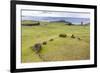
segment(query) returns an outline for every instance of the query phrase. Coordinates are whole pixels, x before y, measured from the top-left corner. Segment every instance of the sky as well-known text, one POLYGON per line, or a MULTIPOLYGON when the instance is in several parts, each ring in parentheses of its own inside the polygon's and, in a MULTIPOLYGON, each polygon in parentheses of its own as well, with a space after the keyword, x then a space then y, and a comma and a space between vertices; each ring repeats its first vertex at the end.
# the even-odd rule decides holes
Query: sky
POLYGON ((67 17, 80 18, 90 18, 90 13, 82 12, 69 12, 65 11, 67 12, 63 11, 62 12, 56 11, 40 11, 26 10, 22 10, 22 16, 33 16, 46 17, 67 17))
POLYGON ((70 22, 76 24, 80 24, 82 22, 86 23, 90 23, 90 13, 88 12, 78 12, 64 11, 43 11, 37 10, 39 11, 29 10, 22 10, 22 15, 21 13, 22 17, 22 20, 26 20, 39 21, 48 21, 46 22, 56 21, 65 20, 66 22, 70 22))

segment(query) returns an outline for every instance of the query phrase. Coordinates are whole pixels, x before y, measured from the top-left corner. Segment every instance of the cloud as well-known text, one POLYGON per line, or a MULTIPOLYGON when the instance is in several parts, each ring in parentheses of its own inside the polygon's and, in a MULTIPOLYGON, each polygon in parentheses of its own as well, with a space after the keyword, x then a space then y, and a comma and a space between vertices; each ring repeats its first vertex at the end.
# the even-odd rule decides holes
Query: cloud
POLYGON ((90 13, 82 12, 69 12, 65 11, 67 12, 63 11, 65 12, 55 11, 38 11, 30 10, 32 11, 26 10, 22 10, 22 16, 34 16, 47 17, 69 17, 82 18, 90 18, 90 13))

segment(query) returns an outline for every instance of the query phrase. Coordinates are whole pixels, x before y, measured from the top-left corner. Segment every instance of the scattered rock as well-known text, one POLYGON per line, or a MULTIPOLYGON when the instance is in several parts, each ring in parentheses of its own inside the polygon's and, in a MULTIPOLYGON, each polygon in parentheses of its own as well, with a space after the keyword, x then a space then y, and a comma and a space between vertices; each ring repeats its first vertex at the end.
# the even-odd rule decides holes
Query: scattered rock
POLYGON ((60 34, 59 37, 60 37, 64 38, 68 36, 65 34, 60 34))
POLYGON ((81 40, 79 37, 76 39, 81 40))
POLYGON ((75 38, 76 37, 72 34, 71 38, 75 38))
POLYGON ((45 41, 44 40, 43 45, 46 45, 48 43, 45 41))
POLYGON ((51 39, 48 41, 53 41, 55 39, 51 39))
POLYGON ((33 50, 37 53, 39 53, 42 48, 42 45, 40 43, 36 43, 33 47, 33 50))

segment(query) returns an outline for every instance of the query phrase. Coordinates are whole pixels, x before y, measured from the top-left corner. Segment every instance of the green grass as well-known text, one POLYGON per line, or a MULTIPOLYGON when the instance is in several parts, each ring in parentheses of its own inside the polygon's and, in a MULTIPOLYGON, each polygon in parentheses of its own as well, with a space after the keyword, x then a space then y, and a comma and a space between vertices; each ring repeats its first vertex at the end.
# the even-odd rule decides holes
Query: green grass
POLYGON ((77 60, 85 60, 90 58, 90 26, 70 26, 66 25, 63 23, 49 23, 41 22, 41 25, 40 26, 22 26, 22 63, 36 62, 49 61, 60 61, 77 60), (32 46, 36 43, 42 43, 43 41, 47 41, 47 44, 48 45, 42 45, 42 50, 40 52, 41 58, 32 50, 31 46, 32 46), (60 38, 59 35, 61 33, 67 34, 67 37, 65 38, 60 38), (75 39, 71 38, 71 35, 74 34, 76 38, 75 39), (50 39, 53 38, 55 39, 52 41, 48 41, 50 39), (79 37, 83 40, 78 40, 77 37, 79 37), (48 24, 46 25, 42 25, 43 24, 48 24))
POLYGON ((32 24, 37 23, 37 22, 29 20, 25 20, 20 23, 22 24, 32 24))

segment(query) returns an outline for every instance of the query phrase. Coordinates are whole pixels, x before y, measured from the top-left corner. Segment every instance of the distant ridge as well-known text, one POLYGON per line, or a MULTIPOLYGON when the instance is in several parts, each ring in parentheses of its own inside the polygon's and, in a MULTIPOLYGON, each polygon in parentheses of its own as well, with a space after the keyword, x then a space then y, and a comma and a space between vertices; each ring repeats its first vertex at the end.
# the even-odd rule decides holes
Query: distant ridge
POLYGON ((68 17, 45 17, 33 16, 35 17, 31 16, 21 16, 22 21, 25 20, 39 21, 53 22, 58 22, 62 21, 66 22, 70 22, 74 24, 80 24, 82 21, 84 24, 89 23, 90 23, 90 19, 88 18, 82 18, 68 17))

